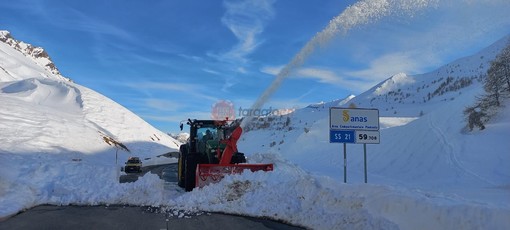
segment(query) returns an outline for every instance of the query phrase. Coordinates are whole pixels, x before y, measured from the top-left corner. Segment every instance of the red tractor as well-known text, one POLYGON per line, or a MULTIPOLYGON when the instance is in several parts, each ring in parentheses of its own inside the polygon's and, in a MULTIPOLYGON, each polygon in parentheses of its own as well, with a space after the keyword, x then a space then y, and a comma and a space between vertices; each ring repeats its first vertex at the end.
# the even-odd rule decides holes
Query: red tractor
MULTIPOLYGON (((196 187, 202 187, 210 183, 215 183, 222 179, 225 175, 242 173, 245 170, 257 171, 261 170, 266 171, 273 171, 273 164, 246 164, 246 159, 243 153, 238 152, 237 146, 237 142, 242 133, 242 128, 235 122, 212 120, 194 120, 188 119, 187 123, 190 127, 190 136, 187 142, 180 146, 180 150, 178 164, 178 185, 187 191, 191 191, 196 187)), ((181 123, 181 131, 184 125, 181 123)))

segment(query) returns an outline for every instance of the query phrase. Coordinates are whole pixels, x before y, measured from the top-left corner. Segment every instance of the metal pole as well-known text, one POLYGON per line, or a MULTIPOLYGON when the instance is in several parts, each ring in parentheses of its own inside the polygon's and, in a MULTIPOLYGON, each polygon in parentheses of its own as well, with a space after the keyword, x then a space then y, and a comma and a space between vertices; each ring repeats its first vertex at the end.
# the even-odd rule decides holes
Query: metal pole
POLYGON ((347 181, 347 165, 346 150, 346 143, 343 143, 344 151, 344 183, 348 182, 347 181))
POLYGON ((365 183, 367 183, 367 158, 366 143, 364 143, 364 169, 365 183))
POLYGON ((169 214, 167 214, 166 219, 166 230, 169 230, 169 214))
POLYGON ((115 170, 117 173, 117 178, 121 179, 120 178, 120 171, 118 167, 118 148, 116 148, 116 153, 115 157, 116 155, 115 162, 115 170))

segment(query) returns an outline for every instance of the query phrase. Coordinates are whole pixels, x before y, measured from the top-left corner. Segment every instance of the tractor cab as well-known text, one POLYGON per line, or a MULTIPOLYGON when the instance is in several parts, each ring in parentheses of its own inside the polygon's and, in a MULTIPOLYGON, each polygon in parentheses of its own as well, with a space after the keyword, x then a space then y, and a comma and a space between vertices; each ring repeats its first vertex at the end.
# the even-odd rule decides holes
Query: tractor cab
MULTIPOLYGON (((215 182, 222 178, 225 174, 240 173, 245 169, 249 169, 253 171, 261 170, 268 171, 272 170, 272 164, 265 164, 261 165, 255 164, 240 164, 246 163, 246 159, 243 153, 239 153, 237 149, 237 141, 243 131, 236 122, 229 121, 207 120, 193 120, 189 119, 186 123, 190 128, 189 132, 190 136, 187 142, 180 146, 178 165, 178 185, 182 187, 187 191, 191 191, 196 186, 200 187, 204 186, 212 181, 215 182), (229 172, 224 171, 227 168, 232 170, 229 172)), ((184 125, 181 123, 181 131, 184 125)))
POLYGON ((187 143, 183 146, 180 147, 187 152, 196 153, 197 161, 198 163, 207 164, 218 164, 222 153, 226 147, 226 136, 231 132, 232 126, 232 122, 228 123, 227 121, 203 120, 188 120, 187 124, 190 125, 190 136, 187 143))

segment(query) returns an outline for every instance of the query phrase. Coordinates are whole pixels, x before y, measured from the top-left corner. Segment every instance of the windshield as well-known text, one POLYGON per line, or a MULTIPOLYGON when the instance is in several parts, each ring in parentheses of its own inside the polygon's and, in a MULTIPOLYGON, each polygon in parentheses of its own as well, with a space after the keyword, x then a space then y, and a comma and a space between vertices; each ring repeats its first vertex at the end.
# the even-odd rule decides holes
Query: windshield
POLYGON ((219 138, 217 129, 213 128, 199 128, 197 131, 197 133, 199 140, 205 141, 210 140, 218 140, 219 138))

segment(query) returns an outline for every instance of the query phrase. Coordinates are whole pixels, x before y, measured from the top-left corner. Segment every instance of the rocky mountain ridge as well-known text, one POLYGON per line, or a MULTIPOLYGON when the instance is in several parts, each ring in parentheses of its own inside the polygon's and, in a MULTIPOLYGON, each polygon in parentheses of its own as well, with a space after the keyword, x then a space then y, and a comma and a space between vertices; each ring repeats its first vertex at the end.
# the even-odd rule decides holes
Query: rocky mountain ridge
POLYGON ((42 47, 38 47, 31 44, 20 41, 14 38, 9 31, 0 30, 0 41, 10 46, 24 55, 31 59, 40 66, 44 68, 51 73, 60 79, 60 80, 71 81, 71 79, 64 77, 50 57, 46 51, 42 47))

